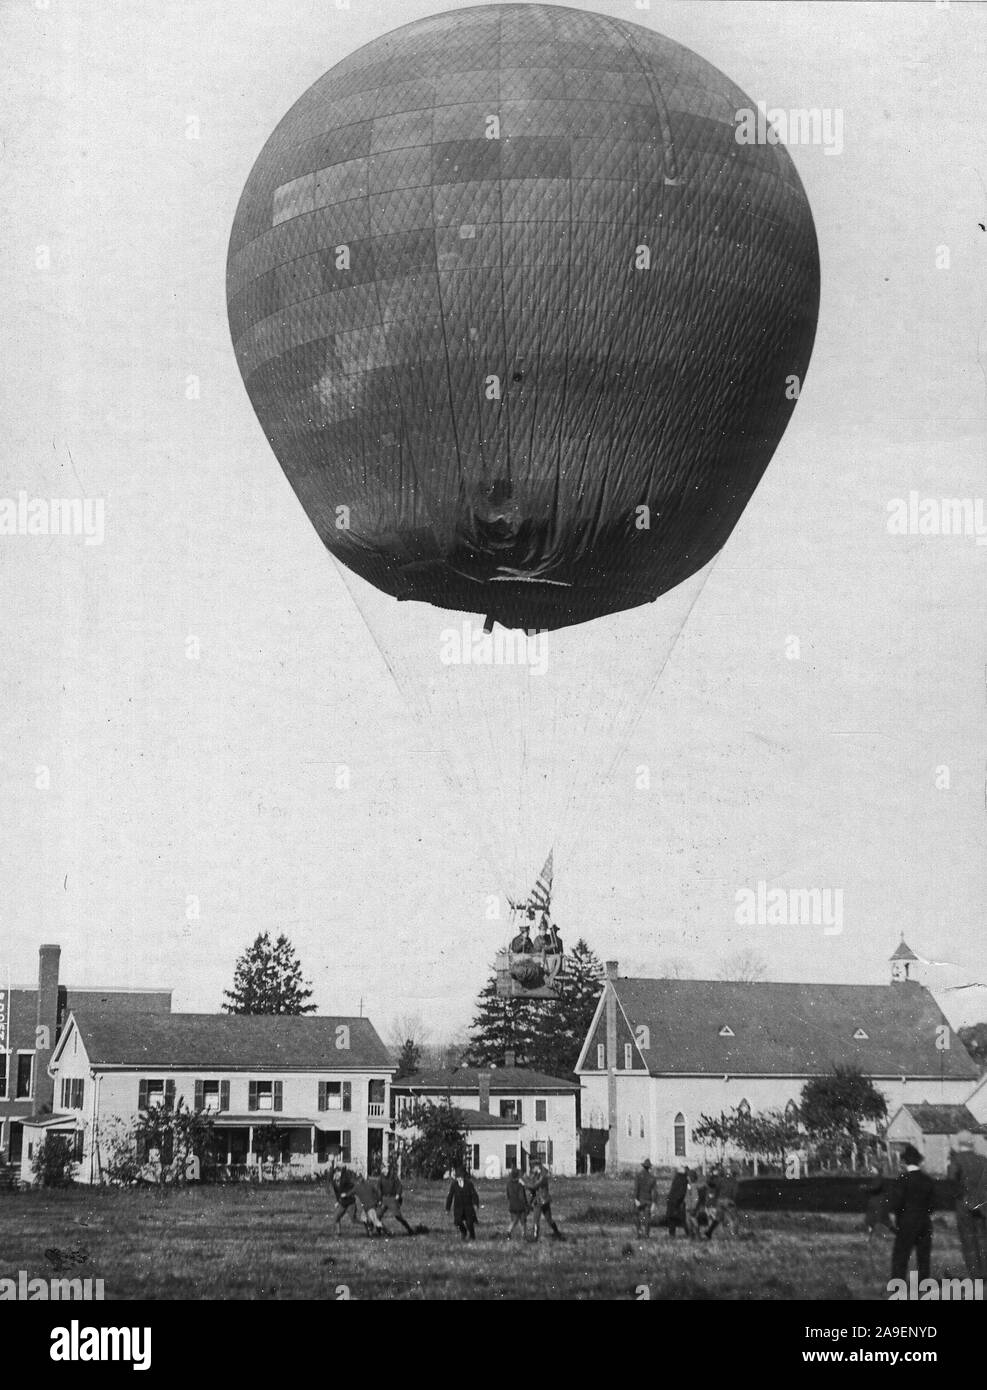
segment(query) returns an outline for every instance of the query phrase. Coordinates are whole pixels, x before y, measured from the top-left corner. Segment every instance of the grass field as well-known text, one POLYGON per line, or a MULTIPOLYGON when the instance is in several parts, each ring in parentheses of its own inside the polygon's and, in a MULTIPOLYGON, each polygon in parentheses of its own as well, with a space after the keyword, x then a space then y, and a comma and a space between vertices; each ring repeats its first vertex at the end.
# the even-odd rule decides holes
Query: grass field
MULTIPOLYGON (((737 1238, 692 1243, 657 1229, 647 1242, 634 1237, 628 1181, 581 1178, 553 1180, 553 1208, 567 1242, 507 1243, 503 1183, 479 1183, 482 1205, 476 1244, 464 1247, 444 1210, 446 1184, 407 1184, 404 1212, 412 1225, 427 1225, 429 1234, 371 1239, 347 1220, 336 1237, 322 1185, 202 1187, 173 1191, 55 1190, 0 1195, 0 1277, 51 1275, 56 1251, 73 1251, 86 1262, 70 1263, 62 1275, 102 1277, 107 1299, 334 1299, 343 1285, 353 1299, 634 1299, 640 1286, 648 1286, 651 1299, 864 1300, 885 1298, 891 1238, 877 1235, 869 1246, 858 1216, 742 1212, 737 1238)), ((963 1275, 952 1216, 936 1216, 932 1275, 963 1275)))

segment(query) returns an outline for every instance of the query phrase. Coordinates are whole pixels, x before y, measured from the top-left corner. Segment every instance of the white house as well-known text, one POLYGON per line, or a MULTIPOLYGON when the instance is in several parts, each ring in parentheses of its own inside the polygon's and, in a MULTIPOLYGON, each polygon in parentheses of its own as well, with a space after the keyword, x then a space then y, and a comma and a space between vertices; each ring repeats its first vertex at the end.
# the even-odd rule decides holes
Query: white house
POLYGON ((81 1182, 101 1181, 109 1138, 153 1105, 173 1106, 183 1099, 189 1107, 209 1112, 214 1123, 211 1161, 226 1175, 236 1176, 266 1159, 277 1176, 319 1172, 337 1154, 353 1167, 368 1172, 387 1159, 390 1078, 395 1070, 383 1043, 368 1019, 352 1017, 307 1017, 87 1012, 71 1013, 49 1063, 55 1089, 53 1113, 25 1121, 21 1177, 31 1181, 31 1161, 38 1145, 47 1134, 61 1134, 73 1147, 81 1182))
POLYGON ((576 1068, 582 1084, 582 1124, 590 1130, 606 1131, 607 1168, 611 1173, 636 1166, 645 1156, 663 1165, 702 1160, 703 1152, 691 1135, 701 1116, 745 1106, 754 1112, 797 1105, 804 1082, 841 1064, 855 1064, 885 1094, 889 1115, 908 1102, 965 1103, 977 1078, 977 1069, 928 990, 908 977, 912 953, 902 945, 895 954, 894 977, 889 985, 800 984, 621 978, 613 961, 608 963, 604 991, 576 1068))
POLYGON ((469 1120, 472 1171, 494 1178, 515 1165, 525 1172, 536 1161, 544 1161, 557 1176, 575 1175, 577 1150, 576 1103, 578 1084, 524 1068, 510 1065, 488 1069, 463 1067, 429 1071, 402 1078, 391 1085, 395 1121, 417 1100, 448 1101, 469 1120))
POLYGON ((888 1123, 886 1137, 892 1156, 900 1159, 902 1149, 910 1143, 924 1155, 926 1172, 938 1176, 945 1175, 948 1167, 950 1151, 956 1148, 956 1136, 964 1130, 973 1136, 974 1150, 987 1155, 987 1126, 979 1123, 966 1105, 948 1105, 925 1103, 912 1103, 899 1107, 888 1123))

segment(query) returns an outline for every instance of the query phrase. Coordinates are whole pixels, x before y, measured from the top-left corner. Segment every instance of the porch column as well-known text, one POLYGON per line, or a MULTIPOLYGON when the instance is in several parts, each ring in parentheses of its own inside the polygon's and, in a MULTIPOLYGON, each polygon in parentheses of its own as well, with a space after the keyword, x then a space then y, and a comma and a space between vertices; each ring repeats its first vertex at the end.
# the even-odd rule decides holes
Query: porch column
POLYGON ((248 1128, 248 1142, 247 1165, 250 1166, 250 1161, 253 1155, 253 1127, 251 1124, 248 1128))
POLYGON ((310 1171, 314 1177, 316 1163, 315 1152, 315 1136, 316 1128, 314 1124, 310 1128, 310 1171))

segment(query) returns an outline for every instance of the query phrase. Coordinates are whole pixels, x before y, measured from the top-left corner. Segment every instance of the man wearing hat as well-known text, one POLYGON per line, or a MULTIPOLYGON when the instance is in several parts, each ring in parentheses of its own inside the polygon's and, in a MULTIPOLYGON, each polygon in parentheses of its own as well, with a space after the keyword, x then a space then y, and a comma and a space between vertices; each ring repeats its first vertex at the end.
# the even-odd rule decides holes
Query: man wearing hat
POLYGON ((896 1218, 896 1232, 892 1255, 891 1278, 907 1281, 910 1256, 915 1251, 919 1280, 929 1279, 932 1235, 932 1214, 935 1203, 935 1190, 933 1180, 922 1171, 923 1155, 912 1145, 906 1145, 901 1156, 906 1172, 898 1179, 889 1208, 896 1218))
POLYGON ((635 1176, 633 1196, 636 1218, 636 1230, 638 1235, 649 1239, 653 1204, 656 1196, 656 1180, 652 1173, 652 1164, 648 1157, 642 1161, 641 1167, 635 1176))
POLYGON ((969 1131, 962 1131, 956 1135, 956 1148, 951 1152, 948 1176, 956 1184, 956 1202, 955 1207, 958 1233, 968 1274, 973 1278, 987 1279, 987 1156, 974 1151, 974 1137, 969 1131))

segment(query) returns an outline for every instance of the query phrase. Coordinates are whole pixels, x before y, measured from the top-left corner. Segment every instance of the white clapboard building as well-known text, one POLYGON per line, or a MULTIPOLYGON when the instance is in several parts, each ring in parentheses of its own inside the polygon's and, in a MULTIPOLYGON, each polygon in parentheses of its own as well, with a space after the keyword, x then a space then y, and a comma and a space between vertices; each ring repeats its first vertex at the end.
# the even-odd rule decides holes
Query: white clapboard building
POLYGON ((636 1166, 645 1156, 663 1165, 702 1160, 703 1150, 691 1137, 701 1116, 742 1108, 755 1112, 796 1107, 805 1080, 831 1071, 835 1064, 852 1064, 875 1083, 886 1098, 889 1116, 908 1103, 965 1104, 977 1082, 978 1070, 928 990, 910 977, 914 955, 902 942, 892 959, 892 981, 886 985, 710 981, 620 977, 616 963, 609 961, 604 990, 576 1068, 582 1087, 582 1123, 587 1129, 606 1132, 606 1164, 611 1173, 636 1166))
POLYGON ((336 1156, 360 1171, 371 1171, 387 1159, 390 1080, 394 1070, 388 1051, 369 1020, 361 1017, 279 1016, 98 1012, 86 1009, 70 1013, 50 1061, 55 1094, 51 1113, 25 1119, 21 1177, 28 1182, 37 1145, 53 1134, 70 1145, 78 1164, 77 1179, 88 1183, 102 1180, 111 1136, 127 1130, 149 1107, 185 1105, 208 1112, 213 1122, 211 1160, 221 1176, 240 1177, 255 1168, 272 1176, 304 1175, 322 1172, 336 1156))

